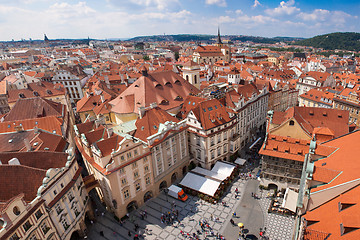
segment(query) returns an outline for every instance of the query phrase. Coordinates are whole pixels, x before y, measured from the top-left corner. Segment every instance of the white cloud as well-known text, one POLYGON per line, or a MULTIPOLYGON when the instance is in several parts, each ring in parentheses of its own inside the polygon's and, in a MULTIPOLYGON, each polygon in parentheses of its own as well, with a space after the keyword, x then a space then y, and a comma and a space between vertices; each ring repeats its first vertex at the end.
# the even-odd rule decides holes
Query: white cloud
POLYGON ((206 0, 205 3, 209 5, 217 5, 221 7, 226 7, 227 5, 226 1, 224 0, 206 0))
POLYGON ((313 12, 309 13, 302 12, 297 15, 297 17, 307 22, 313 22, 316 24, 312 26, 315 27, 320 27, 318 26, 327 27, 333 27, 332 31, 343 31, 345 30, 340 28, 343 27, 347 27, 348 24, 358 18, 359 17, 355 16, 349 14, 342 11, 331 11, 324 9, 315 9, 313 12))
POLYGON ((234 12, 237 14, 242 14, 243 13, 241 9, 239 9, 234 12))
POLYGON ((265 12, 270 15, 272 16, 283 15, 290 15, 296 12, 300 11, 300 9, 294 6, 295 2, 294 0, 290 0, 286 2, 284 1, 280 2, 280 3, 279 7, 272 9, 266 9, 265 12))
POLYGON ((235 19, 230 17, 231 16, 220 16, 218 19, 218 23, 228 23, 235 22, 235 19))
POLYGON ((130 0, 130 2, 136 5, 141 6, 150 7, 154 7, 159 10, 163 10, 168 8, 172 5, 174 4, 178 4, 179 3, 178 0, 130 0))
POLYGON ((258 0, 254 0, 254 3, 252 7, 255 8, 262 5, 258 0))

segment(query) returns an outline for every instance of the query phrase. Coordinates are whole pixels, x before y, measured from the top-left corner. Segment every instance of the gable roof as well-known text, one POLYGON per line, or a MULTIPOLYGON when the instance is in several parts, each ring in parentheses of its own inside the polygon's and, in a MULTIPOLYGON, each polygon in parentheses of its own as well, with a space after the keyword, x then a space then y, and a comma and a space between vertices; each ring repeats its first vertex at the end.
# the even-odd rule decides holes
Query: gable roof
POLYGON ((139 107, 148 107, 152 103, 157 103, 159 107, 165 110, 169 110, 179 106, 188 95, 198 94, 199 90, 186 81, 180 76, 172 71, 162 71, 164 72, 149 73, 142 76, 138 79, 115 99, 109 102, 112 107, 112 112, 119 113, 139 113, 139 107))
POLYGON ((330 132, 334 134, 334 137, 338 137, 345 134, 349 133, 348 119, 349 121, 349 112, 345 110, 323 108, 311 107, 291 107, 286 112, 274 111, 272 122, 274 124, 280 125, 289 119, 294 118, 298 122, 307 135, 312 136, 316 128, 329 128, 330 132))
POLYGON ((208 130, 212 128, 216 127, 231 121, 232 119, 230 118, 228 110, 226 108, 219 100, 215 99, 210 99, 212 100, 203 101, 199 103, 196 107, 191 110, 194 114, 197 119, 200 123, 204 130, 208 130))
POLYGON ((134 134, 134 137, 138 138, 146 142, 148 137, 158 133, 159 127, 160 124, 164 124, 166 122, 179 122, 179 120, 168 113, 162 109, 158 107, 156 107, 145 111, 144 115, 140 118, 137 119, 135 123, 137 129, 136 130, 134 134))
POLYGON ((23 99, 18 99, 15 105, 5 117, 4 120, 6 121, 10 121, 36 118, 50 116, 61 116, 65 115, 66 110, 66 106, 62 104, 49 100, 38 97, 33 98, 23 99))

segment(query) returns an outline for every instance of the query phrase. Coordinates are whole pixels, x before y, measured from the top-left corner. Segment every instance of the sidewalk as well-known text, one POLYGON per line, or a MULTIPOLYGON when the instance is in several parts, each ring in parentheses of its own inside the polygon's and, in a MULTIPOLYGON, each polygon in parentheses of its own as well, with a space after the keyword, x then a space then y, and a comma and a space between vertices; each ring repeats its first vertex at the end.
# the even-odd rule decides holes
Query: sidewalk
POLYGON ((264 215, 259 203, 251 196, 252 191, 254 193, 257 191, 259 183, 257 180, 249 180, 246 185, 245 190, 241 199, 235 210, 237 217, 232 217, 235 223, 235 226, 230 223, 230 217, 227 222, 224 228, 224 235, 226 239, 238 239, 233 237, 239 237, 239 232, 240 228, 236 225, 243 222, 245 231, 259 238, 259 229, 264 226, 264 215))

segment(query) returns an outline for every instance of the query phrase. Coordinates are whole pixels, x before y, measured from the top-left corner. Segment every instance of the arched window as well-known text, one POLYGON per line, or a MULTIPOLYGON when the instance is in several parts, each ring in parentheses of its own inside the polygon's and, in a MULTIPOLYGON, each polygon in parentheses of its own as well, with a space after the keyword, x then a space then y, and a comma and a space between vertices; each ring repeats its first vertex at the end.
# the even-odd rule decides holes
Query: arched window
POLYGON ((290 126, 293 126, 294 125, 294 121, 292 120, 290 120, 289 123, 290 126))
POLYGON ((194 75, 194 84, 197 84, 197 75, 194 75))
POLYGON ((189 77, 190 76, 186 75, 186 80, 189 81, 189 77))

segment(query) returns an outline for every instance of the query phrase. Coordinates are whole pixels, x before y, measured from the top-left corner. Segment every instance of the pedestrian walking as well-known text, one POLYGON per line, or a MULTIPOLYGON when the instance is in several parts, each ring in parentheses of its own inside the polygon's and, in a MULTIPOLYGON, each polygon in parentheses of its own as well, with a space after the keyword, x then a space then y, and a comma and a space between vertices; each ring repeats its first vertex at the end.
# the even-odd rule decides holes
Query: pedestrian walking
POLYGON ((144 215, 146 219, 147 217, 147 212, 148 211, 144 210, 144 215))
POLYGON ((131 233, 129 229, 128 234, 128 236, 131 237, 131 233))
POLYGON ((233 212, 233 217, 236 217, 236 212, 233 212))
POLYGON ((230 219, 230 223, 233 225, 235 225, 235 223, 233 219, 230 219))

